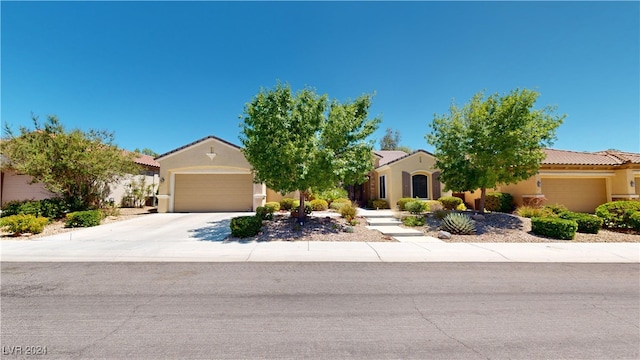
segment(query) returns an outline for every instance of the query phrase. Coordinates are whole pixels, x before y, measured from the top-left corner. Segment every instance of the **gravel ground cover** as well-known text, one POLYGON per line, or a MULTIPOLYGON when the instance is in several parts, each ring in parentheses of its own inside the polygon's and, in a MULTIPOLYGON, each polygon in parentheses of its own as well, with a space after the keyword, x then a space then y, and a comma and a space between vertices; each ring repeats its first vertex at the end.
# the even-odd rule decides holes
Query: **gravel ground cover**
MULTIPOLYGON (((352 227, 353 232, 345 231, 349 226, 344 219, 334 216, 311 216, 302 228, 297 226, 295 220, 289 217, 287 212, 281 212, 276 215, 273 221, 266 222, 260 235, 242 240, 247 241, 329 241, 382 242, 395 242, 396 240, 377 231, 367 230, 366 225, 366 220, 360 217, 356 218, 358 224, 352 227)), ((498 213, 487 213, 484 220, 477 221, 477 235, 454 235, 444 242, 513 242, 567 242, 567 240, 559 240, 542 237, 531 233, 531 220, 510 214, 498 213)), ((640 242, 640 234, 634 234, 615 232, 601 229, 598 234, 585 234, 577 233, 573 242, 640 242)), ((154 208, 121 208, 119 216, 110 216, 103 220, 103 224, 125 220, 140 216, 145 216, 155 213, 154 208)), ((33 235, 26 235, 19 237, 25 240, 53 235, 74 230, 65 228, 63 221, 59 221, 45 227, 44 233, 33 235)), ((422 230, 426 236, 437 237, 441 222, 432 215, 427 215, 425 226, 412 228, 422 230)), ((405 212, 397 212, 396 217, 400 218, 411 214, 405 212)), ((0 237, 15 239, 10 234, 3 232, 0 237)), ((229 240, 237 240, 230 237, 229 240)))
MULTIPOLYGON (((566 242, 569 240, 560 240, 548 238, 531 233, 531 220, 528 218, 520 217, 516 215, 503 213, 486 213, 483 220, 476 221, 476 235, 453 235, 451 239, 442 239, 446 242, 489 242, 502 243, 509 242, 513 243, 518 242, 566 242)), ((640 235, 627 233, 616 232, 603 229, 597 234, 590 234, 576 233, 576 237, 570 241, 577 242, 640 242, 640 235)), ((438 233, 441 221, 437 219, 434 215, 428 213, 424 227, 413 227, 413 229, 420 229, 428 236, 438 237, 438 233)), ((397 213, 396 217, 400 218, 411 215, 407 212, 397 213)))

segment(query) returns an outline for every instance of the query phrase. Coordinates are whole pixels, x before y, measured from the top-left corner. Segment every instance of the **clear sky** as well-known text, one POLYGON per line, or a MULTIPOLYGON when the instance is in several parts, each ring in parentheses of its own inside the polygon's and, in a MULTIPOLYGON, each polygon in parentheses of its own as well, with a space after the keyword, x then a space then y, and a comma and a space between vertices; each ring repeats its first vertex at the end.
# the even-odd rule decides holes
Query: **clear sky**
POLYGON ((613 148, 640 153, 640 2, 180 2, 1 2, 1 120, 13 126, 31 126, 30 114, 56 114, 67 128, 113 130, 117 144, 126 149, 149 148, 161 154, 212 134, 239 145, 240 119, 245 104, 263 87, 272 88, 278 80, 290 83, 294 90, 309 86, 342 102, 375 91, 370 115, 384 119, 376 135, 378 140, 388 127, 401 131, 401 145, 433 151, 424 139, 434 115, 446 113, 452 100, 462 106, 478 91, 504 94, 515 88, 532 88, 541 93, 536 106, 557 105, 557 112, 568 116, 558 131, 554 148, 581 151, 595 151, 613 148))

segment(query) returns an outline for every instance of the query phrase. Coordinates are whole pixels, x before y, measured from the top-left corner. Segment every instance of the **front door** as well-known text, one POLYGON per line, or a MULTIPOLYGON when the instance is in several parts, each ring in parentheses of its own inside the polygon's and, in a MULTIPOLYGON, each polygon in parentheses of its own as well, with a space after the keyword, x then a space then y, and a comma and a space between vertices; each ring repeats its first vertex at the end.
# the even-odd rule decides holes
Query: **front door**
POLYGON ((412 184, 413 192, 412 194, 414 198, 420 198, 424 199, 428 198, 428 190, 427 186, 428 184, 428 180, 426 175, 419 174, 412 176, 412 184))

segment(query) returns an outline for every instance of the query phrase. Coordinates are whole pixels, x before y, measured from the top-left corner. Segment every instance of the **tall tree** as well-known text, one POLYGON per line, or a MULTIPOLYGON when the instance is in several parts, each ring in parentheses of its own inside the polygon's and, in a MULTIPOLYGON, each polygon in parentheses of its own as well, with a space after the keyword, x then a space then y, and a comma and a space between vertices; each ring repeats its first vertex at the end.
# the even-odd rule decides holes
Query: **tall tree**
POLYGON ((539 93, 526 89, 516 89, 505 95, 492 94, 486 97, 483 92, 476 94, 462 109, 452 104, 448 114, 435 117, 430 125, 432 132, 426 135, 427 142, 435 147, 436 167, 441 170, 440 179, 445 185, 445 190, 464 191, 481 189, 480 211, 484 212, 486 189, 493 188, 500 184, 509 184, 524 180, 536 174, 545 155, 542 148, 553 145, 556 130, 563 122, 565 115, 554 115, 555 107, 548 106, 541 109, 534 109, 534 105, 539 93))
POLYGON ((34 129, 20 127, 20 134, 16 136, 6 123, 5 132, 7 136, 0 144, 0 148, 5 159, 1 167, 13 169, 19 173, 32 176, 33 182, 43 183, 46 189, 62 197, 76 208, 95 208, 101 206, 110 190, 108 186, 125 174, 137 172, 137 168, 132 159, 133 154, 128 155, 113 144, 114 135, 106 131, 91 130, 87 133, 79 130, 66 131, 56 116, 48 116, 47 120, 42 126, 36 116, 32 116, 34 129))
POLYGON ((393 131, 391 128, 387 128, 384 136, 380 140, 380 150, 397 150, 399 146, 400 138, 400 134, 398 130, 393 131))
POLYGON ((158 157, 159 155, 158 153, 149 148, 144 148, 141 150, 138 148, 136 148, 133 152, 137 153, 154 157, 158 157))
POLYGON ((243 145, 242 151, 253 168, 255 183, 265 183, 269 188, 282 193, 300 190, 300 221, 304 220, 304 202, 305 192, 309 190, 322 191, 336 186, 342 183, 363 183, 373 166, 372 157, 373 143, 366 140, 376 130, 380 119, 368 119, 368 113, 371 102, 369 95, 364 95, 351 102, 342 104, 336 100, 329 102, 327 95, 317 95, 313 90, 306 88, 293 94, 288 84, 284 85, 279 83, 272 89, 263 89, 244 107, 241 141, 243 145))

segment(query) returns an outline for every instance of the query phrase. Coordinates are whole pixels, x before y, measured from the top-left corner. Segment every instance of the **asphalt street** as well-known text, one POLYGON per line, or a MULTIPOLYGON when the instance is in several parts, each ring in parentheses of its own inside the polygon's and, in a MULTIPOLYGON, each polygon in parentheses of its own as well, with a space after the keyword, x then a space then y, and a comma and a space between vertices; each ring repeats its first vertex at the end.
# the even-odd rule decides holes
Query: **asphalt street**
POLYGON ((86 358, 141 359, 295 358, 420 359, 640 359, 640 264, 491 263, 350 263, 346 262, 216 263, 54 263, 2 262, 1 267, 1 342, 3 358, 38 357, 25 355, 25 351, 46 350, 46 358, 82 359, 86 358))

